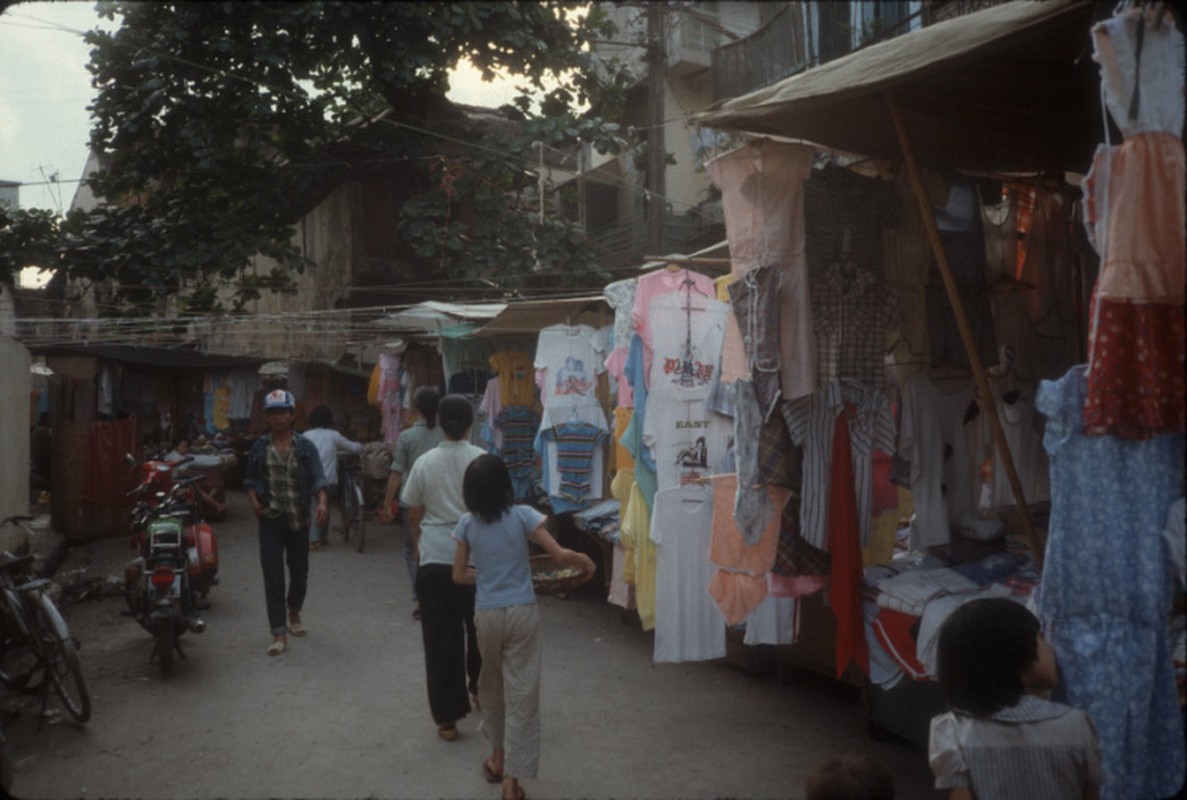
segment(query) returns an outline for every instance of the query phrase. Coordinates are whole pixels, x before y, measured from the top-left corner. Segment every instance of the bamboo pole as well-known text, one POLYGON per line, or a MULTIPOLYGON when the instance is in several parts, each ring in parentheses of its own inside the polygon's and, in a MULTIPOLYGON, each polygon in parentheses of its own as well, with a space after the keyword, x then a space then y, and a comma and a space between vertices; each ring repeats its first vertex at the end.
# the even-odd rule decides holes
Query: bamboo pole
POLYGON ((732 263, 732 259, 728 258, 698 257, 664 256, 659 256, 645 255, 642 259, 644 263, 653 262, 663 262, 700 264, 709 265, 727 266, 732 263))
POLYGON ((981 404, 988 417, 994 439, 1022 520, 1024 536, 1041 571, 1043 564, 1043 553, 1038 541, 1024 494, 997 412, 956 284, 942 243, 932 207, 924 186, 921 174, 897 100, 893 94, 887 92, 886 97, 910 179, 953 312, 962 341, 966 351, 981 399, 981 404))

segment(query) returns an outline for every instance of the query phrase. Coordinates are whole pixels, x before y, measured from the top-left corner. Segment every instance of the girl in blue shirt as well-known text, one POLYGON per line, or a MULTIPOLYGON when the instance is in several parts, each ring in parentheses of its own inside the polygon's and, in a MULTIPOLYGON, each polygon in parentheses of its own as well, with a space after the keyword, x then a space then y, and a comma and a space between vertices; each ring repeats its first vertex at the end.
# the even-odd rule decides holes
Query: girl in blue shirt
POLYGON ((529 541, 539 546, 559 564, 577 567, 588 577, 596 570, 589 556, 561 547, 544 527, 545 516, 529 506, 515 504, 511 477, 501 458, 490 454, 477 457, 464 471, 463 497, 468 513, 461 517, 452 534, 457 543, 452 570, 454 583, 476 585, 475 622, 483 665, 478 682, 479 703, 484 715, 483 729, 493 748, 482 769, 489 783, 502 782, 501 793, 503 800, 524 800, 525 794, 518 780, 537 776, 540 733, 539 694, 541 656, 539 616, 529 563, 529 541))

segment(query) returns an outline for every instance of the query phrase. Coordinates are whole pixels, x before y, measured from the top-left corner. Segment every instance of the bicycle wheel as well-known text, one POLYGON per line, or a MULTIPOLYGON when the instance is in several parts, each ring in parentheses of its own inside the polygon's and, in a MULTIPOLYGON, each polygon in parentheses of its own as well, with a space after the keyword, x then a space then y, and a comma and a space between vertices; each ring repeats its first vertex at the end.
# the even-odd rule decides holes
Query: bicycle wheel
POLYGON ((79 722, 86 722, 91 717, 91 704, 88 687, 83 676, 75 642, 70 636, 65 622, 50 598, 41 592, 36 597, 35 612, 38 616, 39 640, 44 662, 56 692, 69 713, 79 722))
POLYGON ((173 666, 173 659, 176 634, 174 616, 167 616, 158 620, 157 640, 156 644, 161 672, 163 676, 167 676, 171 673, 173 666))
POLYGON ((355 507, 354 512, 354 526, 356 534, 356 539, 355 544, 357 552, 363 552, 365 539, 365 504, 362 487, 357 481, 352 481, 350 494, 354 497, 352 503, 355 507))

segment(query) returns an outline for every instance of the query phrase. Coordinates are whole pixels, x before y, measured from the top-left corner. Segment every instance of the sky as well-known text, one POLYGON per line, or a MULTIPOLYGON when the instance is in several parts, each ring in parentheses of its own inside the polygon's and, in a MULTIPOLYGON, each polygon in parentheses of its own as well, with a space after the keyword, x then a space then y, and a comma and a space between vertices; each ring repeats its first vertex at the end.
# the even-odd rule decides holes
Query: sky
MULTIPOLYGON (((114 30, 115 23, 99 19, 94 2, 50 2, 42 0, 7 6, 0 14, 0 181, 20 182, 19 207, 68 210, 86 163, 90 123, 88 106, 93 98, 88 71, 89 49, 80 34, 99 25, 114 30)), ((455 73, 450 99, 463 104, 497 106, 510 101, 514 93, 509 84, 483 84, 476 71, 468 67, 455 73)))

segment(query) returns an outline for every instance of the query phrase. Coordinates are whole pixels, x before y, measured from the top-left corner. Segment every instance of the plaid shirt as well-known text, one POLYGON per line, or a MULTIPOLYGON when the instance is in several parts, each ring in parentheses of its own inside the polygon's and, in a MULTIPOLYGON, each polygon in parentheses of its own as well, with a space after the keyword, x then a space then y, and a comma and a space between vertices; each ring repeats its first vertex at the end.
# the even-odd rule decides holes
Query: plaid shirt
POLYGON ((290 527, 294 529, 302 528, 308 525, 308 508, 301 500, 298 463, 296 453, 296 443, 291 441, 284 458, 281 457, 274 444, 270 442, 267 448, 266 465, 267 482, 270 488, 268 504, 261 514, 273 520, 287 515, 290 527))
POLYGON ((900 319, 898 298, 884 281, 867 271, 838 263, 814 280, 811 287, 814 331, 817 339, 817 373, 819 386, 824 386, 837 378, 849 378, 872 385, 879 385, 884 355, 887 351, 887 330, 897 330, 900 319))

